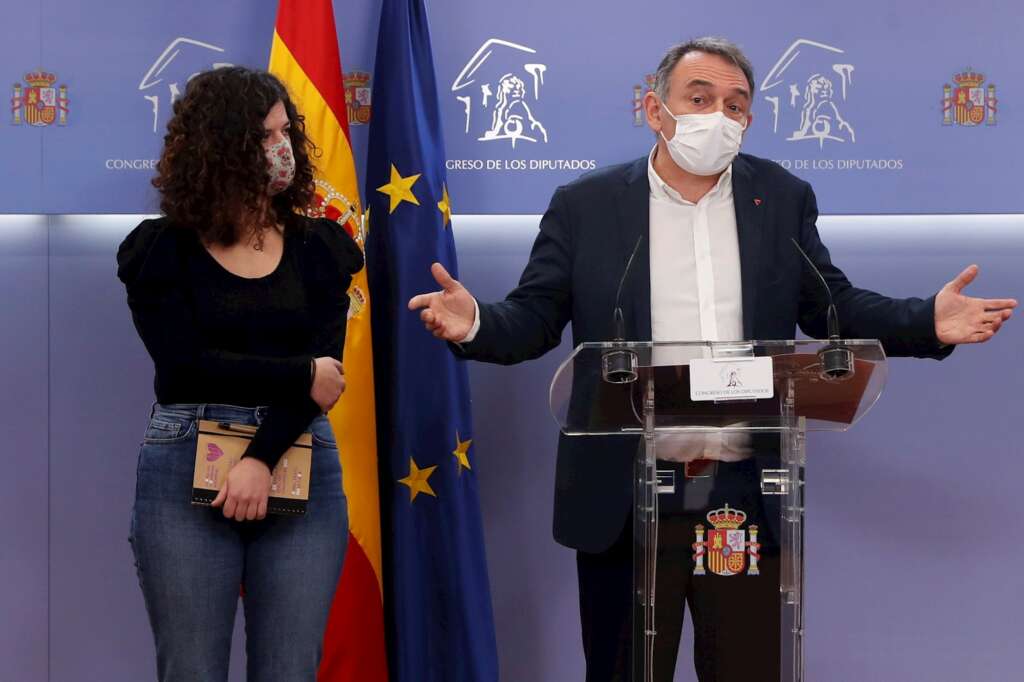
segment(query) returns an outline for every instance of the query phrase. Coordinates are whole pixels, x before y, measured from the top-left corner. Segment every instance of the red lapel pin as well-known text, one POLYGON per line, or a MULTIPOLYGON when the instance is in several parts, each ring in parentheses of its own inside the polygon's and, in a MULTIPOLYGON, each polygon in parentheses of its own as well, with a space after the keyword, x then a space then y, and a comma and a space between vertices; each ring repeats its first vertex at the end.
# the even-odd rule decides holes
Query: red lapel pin
POLYGON ((759 198, 755 198, 754 197, 753 202, 755 206, 760 206, 762 202, 763 201, 759 198))

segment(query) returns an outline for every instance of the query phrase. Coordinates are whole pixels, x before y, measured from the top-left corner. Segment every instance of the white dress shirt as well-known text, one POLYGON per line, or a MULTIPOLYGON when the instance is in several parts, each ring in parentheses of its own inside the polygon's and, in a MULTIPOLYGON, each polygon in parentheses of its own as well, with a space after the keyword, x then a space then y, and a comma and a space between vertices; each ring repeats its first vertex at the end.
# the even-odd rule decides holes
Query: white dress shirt
MULTIPOLYGON (((733 199, 731 166, 722 173, 717 184, 695 203, 686 200, 657 174, 653 162, 657 149, 656 145, 649 156, 648 171, 650 187, 649 245, 651 270, 651 318, 652 340, 656 342, 692 341, 737 341, 743 338, 742 315, 742 293, 738 235, 733 199)), ((687 462, 700 458, 735 461, 750 455, 749 440, 742 434, 665 434, 657 439, 658 459, 687 462)), ((683 364, 690 358, 667 352, 655 352, 654 364, 683 364)))

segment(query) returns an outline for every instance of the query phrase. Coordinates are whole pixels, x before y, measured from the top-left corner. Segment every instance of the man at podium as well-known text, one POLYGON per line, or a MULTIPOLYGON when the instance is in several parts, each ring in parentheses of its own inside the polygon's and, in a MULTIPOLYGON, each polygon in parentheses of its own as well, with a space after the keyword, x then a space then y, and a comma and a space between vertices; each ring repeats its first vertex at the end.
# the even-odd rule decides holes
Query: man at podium
MULTIPOLYGON (((672 47, 659 64, 654 90, 643 98, 643 112, 657 140, 649 153, 633 162, 594 171, 555 191, 518 286, 500 303, 480 303, 437 263, 431 270, 442 290, 414 297, 410 302, 432 334, 449 342, 460 357, 509 365, 538 357, 559 344, 564 327, 572 321, 573 344, 622 338, 628 341, 720 341, 794 338, 798 327, 811 338, 826 338, 826 301, 833 298, 843 338, 879 338, 888 355, 942 359, 958 344, 987 342, 1010 316, 1016 300, 971 298, 962 292, 979 270, 970 265, 930 298, 896 299, 853 286, 832 260, 816 229, 818 210, 812 186, 772 162, 738 152, 751 120, 751 98, 755 88, 752 65, 737 46, 720 38, 701 38, 672 47), (624 314, 618 324, 611 313, 620 305, 624 314)), ((658 445, 659 466, 677 473, 674 490, 658 500, 671 521, 663 524, 659 541, 655 680, 672 680, 686 603, 694 620, 694 663, 701 682, 779 680, 778 540, 761 522, 758 484, 751 472, 755 446, 743 435, 698 434, 658 445), (715 469, 715 491, 696 493, 708 467, 715 469), (749 528, 760 525, 756 554, 750 554, 749 528)), ((577 551, 582 631, 588 682, 629 679, 632 566, 631 481, 636 442, 624 437, 563 437, 559 441, 553 530, 556 541, 577 551)))

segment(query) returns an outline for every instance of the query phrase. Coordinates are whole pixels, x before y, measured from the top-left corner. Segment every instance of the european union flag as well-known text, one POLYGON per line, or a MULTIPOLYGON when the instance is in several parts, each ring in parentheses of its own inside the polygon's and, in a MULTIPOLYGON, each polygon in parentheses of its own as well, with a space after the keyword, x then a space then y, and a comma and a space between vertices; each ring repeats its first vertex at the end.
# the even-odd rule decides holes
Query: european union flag
POLYGON ((426 13, 422 0, 383 0, 378 40, 366 179, 369 227, 366 251, 371 300, 384 551, 384 574, 391 680, 398 682, 478 682, 498 680, 497 656, 476 478, 468 381, 465 365, 424 329, 417 314, 406 309, 411 296, 437 288, 429 267, 439 261, 455 278, 458 274, 446 180, 444 147, 426 13))

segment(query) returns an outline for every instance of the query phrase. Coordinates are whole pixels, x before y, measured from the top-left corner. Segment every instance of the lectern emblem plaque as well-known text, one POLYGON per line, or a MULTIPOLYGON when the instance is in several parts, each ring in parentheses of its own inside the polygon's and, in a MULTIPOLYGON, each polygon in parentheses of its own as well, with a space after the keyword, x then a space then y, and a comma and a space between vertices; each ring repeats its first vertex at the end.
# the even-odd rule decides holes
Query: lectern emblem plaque
POLYGON ((712 510, 705 516, 711 525, 705 540, 705 528, 702 524, 695 525, 694 560, 693 575, 705 575, 708 569, 714 574, 727 577, 741 574, 752 575, 759 575, 759 558, 758 527, 754 524, 745 529, 740 528, 746 522, 747 516, 742 510, 730 508, 727 504, 721 508, 712 510))

